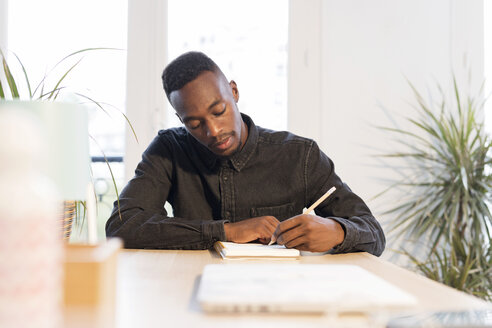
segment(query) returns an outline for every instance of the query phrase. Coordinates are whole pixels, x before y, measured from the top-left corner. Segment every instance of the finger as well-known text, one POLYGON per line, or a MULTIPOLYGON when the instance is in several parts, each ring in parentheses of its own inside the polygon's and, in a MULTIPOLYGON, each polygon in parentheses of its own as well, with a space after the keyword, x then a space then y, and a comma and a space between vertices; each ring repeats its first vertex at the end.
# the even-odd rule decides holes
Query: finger
POLYGON ((270 233, 272 236, 274 232, 278 226, 280 222, 275 218, 274 217, 275 221, 268 221, 268 225, 270 232, 270 233))
POLYGON ((300 251, 311 251, 311 250, 308 245, 307 243, 302 243, 304 244, 301 244, 295 247, 294 248, 300 251))
POLYGON ((273 216, 269 216, 269 221, 275 225, 278 225, 280 222, 277 218, 273 216))
POLYGON ((271 216, 264 217, 264 220, 262 220, 262 223, 269 226, 273 229, 272 232, 273 234, 273 232, 276 228, 280 222, 278 219, 272 216, 271 216))
POLYGON ((261 225, 263 226, 258 227, 258 238, 263 238, 268 240, 269 242, 271 238, 275 229, 273 226, 267 225, 261 225))
POLYGON ((258 241, 262 244, 268 244, 268 243, 270 240, 270 238, 259 238, 258 241))
POLYGON ((268 238, 270 238, 275 230, 277 225, 273 221, 268 219, 268 217, 263 217, 259 222, 258 220, 257 228, 261 236, 259 237, 263 237, 263 235, 268 235, 268 238))
POLYGON ((302 223, 302 217, 300 216, 296 216, 279 223, 274 233, 274 237, 276 238, 283 233, 287 231, 296 227, 302 223))
POLYGON ((268 245, 272 245, 275 241, 273 237, 274 232, 278 225, 280 221, 274 217, 272 216, 267 216, 269 217, 265 217, 265 219, 263 222, 268 230, 268 236, 267 241, 268 245))
POLYGON ((299 237, 294 239, 290 241, 284 245, 287 248, 294 248, 298 249, 303 248, 307 241, 307 238, 304 236, 299 236, 299 237))
POLYGON ((276 236, 277 243, 283 245, 284 245, 290 242, 295 239, 305 235, 304 230, 302 227, 298 226, 287 231, 280 234, 281 235, 276 236))
POLYGON ((260 217, 252 218, 253 221, 254 219, 257 223, 258 224, 271 226, 276 228, 276 227, 280 221, 274 217, 272 216, 264 216, 260 217))

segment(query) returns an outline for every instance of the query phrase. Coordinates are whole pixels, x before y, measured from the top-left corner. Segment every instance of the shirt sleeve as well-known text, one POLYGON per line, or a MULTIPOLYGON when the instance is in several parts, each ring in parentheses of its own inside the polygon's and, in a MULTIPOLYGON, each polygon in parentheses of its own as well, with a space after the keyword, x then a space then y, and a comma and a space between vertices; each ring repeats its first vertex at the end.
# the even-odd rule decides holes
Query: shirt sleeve
POLYGON ((161 136, 157 136, 142 155, 142 159, 135 171, 135 175, 122 191, 119 197, 119 204, 115 201, 112 213, 106 224, 106 236, 111 237, 119 237, 123 239, 126 248, 180 249, 207 249, 212 247, 215 241, 225 240, 224 224, 226 220, 193 220, 185 218, 169 217, 164 207, 172 186, 173 167, 172 152, 161 136))
POLYGON ((319 216, 329 218, 335 220, 341 225, 345 232, 345 237, 342 243, 331 250, 335 253, 344 253, 362 251, 368 252, 377 256, 381 255, 385 247, 386 242, 384 233, 380 225, 362 199, 353 192, 337 175, 335 171, 333 162, 320 150, 317 144, 313 141, 307 152, 305 169, 306 193, 306 203, 311 204, 321 197, 327 190, 334 186, 337 188, 335 192, 318 206, 314 212, 319 216))

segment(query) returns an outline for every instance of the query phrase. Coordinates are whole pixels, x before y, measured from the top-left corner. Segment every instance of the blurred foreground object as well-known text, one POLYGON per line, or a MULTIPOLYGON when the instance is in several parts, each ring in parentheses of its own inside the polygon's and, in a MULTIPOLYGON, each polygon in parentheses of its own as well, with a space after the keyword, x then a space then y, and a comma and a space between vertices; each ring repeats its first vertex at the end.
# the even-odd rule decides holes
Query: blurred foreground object
POLYGON ((116 238, 112 238, 105 242, 95 245, 84 245, 68 244, 65 248, 65 261, 64 265, 65 271, 64 293, 65 313, 65 327, 99 327, 109 328, 114 327, 115 321, 115 308, 117 259, 118 253, 122 246, 121 240, 116 238))
POLYGON ((64 200, 78 200, 85 199, 89 178, 89 164, 87 114, 84 108, 79 105, 67 103, 32 101, 1 101, 0 106, 0 223, 0 327, 60 327, 62 322, 62 272, 63 246, 60 234, 60 214, 64 200))
POLYGON ((87 110, 80 104, 61 102, 29 101, 13 100, 0 102, 0 111, 6 108, 14 111, 23 112, 33 116, 45 137, 48 146, 43 151, 36 165, 40 171, 54 182, 63 202, 58 214, 59 224, 58 230, 60 236, 68 235, 75 212, 76 203, 87 198, 87 186, 90 181, 89 170, 90 166, 87 110))
POLYGON ((33 114, 6 106, 0 102, 0 234, 0 327, 61 327, 62 240, 59 238, 57 216, 59 205, 55 186, 43 171, 40 164, 46 157, 48 148, 47 137, 33 114))

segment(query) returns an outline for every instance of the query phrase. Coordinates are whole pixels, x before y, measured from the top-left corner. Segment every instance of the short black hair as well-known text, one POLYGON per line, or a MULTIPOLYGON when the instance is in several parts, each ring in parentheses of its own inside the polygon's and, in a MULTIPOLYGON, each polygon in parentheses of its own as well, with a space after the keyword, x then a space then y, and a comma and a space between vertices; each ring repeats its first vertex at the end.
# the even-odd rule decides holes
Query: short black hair
POLYGON ((163 86, 167 97, 170 101, 170 95, 172 92, 180 89, 190 82, 197 78, 202 72, 207 71, 215 72, 220 71, 220 69, 215 62, 202 52, 191 51, 181 55, 168 64, 164 70, 162 76, 163 86))

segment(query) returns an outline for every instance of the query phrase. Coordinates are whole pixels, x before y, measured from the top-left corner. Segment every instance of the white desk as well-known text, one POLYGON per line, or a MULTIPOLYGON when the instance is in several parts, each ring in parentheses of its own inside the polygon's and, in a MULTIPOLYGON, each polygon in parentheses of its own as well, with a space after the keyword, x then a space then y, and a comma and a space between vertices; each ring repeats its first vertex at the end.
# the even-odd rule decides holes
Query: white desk
MULTIPOLYGON (((340 323, 344 327, 378 327, 382 314, 373 319, 361 317, 349 317, 337 318, 327 315, 278 315, 266 314, 212 315, 203 313, 196 301, 195 297, 201 273, 206 264, 223 263, 230 265, 246 261, 223 261, 215 252, 207 251, 127 250, 123 250, 119 256, 119 263, 117 277, 116 328, 153 327, 256 327, 337 327, 340 323)), ((356 264, 410 293, 418 299, 418 310, 458 310, 478 308, 492 308, 491 304, 433 281, 366 253, 337 255, 305 256, 300 258, 299 263, 319 264, 356 264)), ((293 263, 289 261, 282 262, 276 261, 276 263, 293 263)), ((246 263, 255 262, 247 259, 246 263)))

